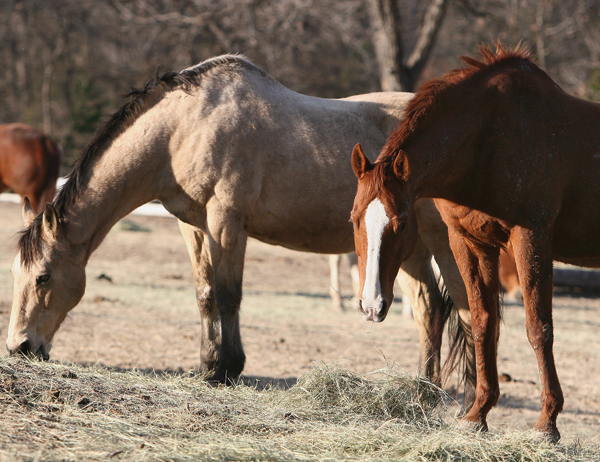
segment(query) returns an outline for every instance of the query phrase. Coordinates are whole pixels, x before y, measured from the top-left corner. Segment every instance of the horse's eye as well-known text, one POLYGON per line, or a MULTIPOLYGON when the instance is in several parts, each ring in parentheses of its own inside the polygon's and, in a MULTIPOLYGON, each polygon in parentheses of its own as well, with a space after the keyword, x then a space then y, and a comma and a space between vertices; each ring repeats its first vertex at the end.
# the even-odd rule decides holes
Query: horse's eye
POLYGON ((44 284, 48 282, 50 280, 51 276, 50 274, 43 274, 36 277, 36 284, 39 286, 44 284))
POLYGON ((405 231, 407 226, 407 222, 406 221, 402 221, 399 228, 399 232, 401 232, 401 233, 405 231))

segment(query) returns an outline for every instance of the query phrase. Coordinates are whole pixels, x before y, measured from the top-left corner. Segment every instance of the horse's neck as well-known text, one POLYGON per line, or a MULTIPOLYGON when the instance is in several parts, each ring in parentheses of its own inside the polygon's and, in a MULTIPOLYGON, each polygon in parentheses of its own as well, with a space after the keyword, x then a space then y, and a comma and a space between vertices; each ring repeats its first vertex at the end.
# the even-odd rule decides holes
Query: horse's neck
MULTIPOLYGON (((156 198, 159 193, 157 185, 159 176, 164 176, 165 168, 168 164, 168 155, 167 144, 164 130, 148 133, 147 124, 137 122, 113 141, 109 148, 96 159, 92 160, 84 172, 89 178, 72 206, 64 212, 67 224, 66 235, 67 241, 73 245, 84 245, 88 250, 88 256, 97 248, 115 223, 138 207, 156 198)), ((165 179, 161 177, 163 184, 165 179)))
POLYGON ((412 188, 417 197, 455 199, 455 194, 463 189, 461 186, 469 182, 470 187, 475 187, 475 178, 469 178, 476 155, 481 154, 465 148, 467 139, 474 132, 468 127, 461 127, 458 123, 461 119, 457 117, 456 120, 442 121, 430 124, 436 130, 444 126, 444 134, 435 133, 430 134, 425 130, 417 136, 415 140, 407 146, 406 151, 408 153, 411 175, 412 188))

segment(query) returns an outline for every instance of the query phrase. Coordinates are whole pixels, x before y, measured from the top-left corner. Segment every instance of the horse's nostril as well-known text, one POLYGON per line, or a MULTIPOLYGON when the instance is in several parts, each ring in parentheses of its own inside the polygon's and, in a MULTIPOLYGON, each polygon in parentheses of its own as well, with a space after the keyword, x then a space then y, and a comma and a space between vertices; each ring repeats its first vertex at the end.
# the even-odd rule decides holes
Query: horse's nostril
POLYGON ((23 342, 15 349, 10 349, 7 344, 7 349, 9 353, 9 356, 14 356, 19 354, 23 355, 27 355, 31 354, 31 347, 32 349, 31 342, 27 340, 23 342))
POLYGON ((44 351, 43 347, 40 347, 37 351, 35 356, 44 361, 48 361, 49 359, 49 354, 44 351))
POLYGON ((381 310, 380 314, 385 314, 387 312, 388 306, 387 302, 384 300, 382 301, 381 310))
POLYGON ((21 344, 16 351, 16 353, 19 353, 24 355, 28 355, 32 353, 32 346, 30 341, 28 340, 27 340, 22 343, 21 344))

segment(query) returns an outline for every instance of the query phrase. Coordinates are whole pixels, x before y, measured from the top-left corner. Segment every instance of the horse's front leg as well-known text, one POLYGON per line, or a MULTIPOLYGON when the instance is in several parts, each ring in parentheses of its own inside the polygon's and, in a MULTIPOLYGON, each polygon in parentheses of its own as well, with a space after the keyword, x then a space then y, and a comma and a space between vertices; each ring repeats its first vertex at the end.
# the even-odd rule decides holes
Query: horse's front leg
POLYGON ((564 399, 556 370, 553 352, 553 327, 552 312, 553 270, 551 246, 551 235, 550 231, 536 233, 516 226, 511 233, 511 241, 523 296, 526 318, 526 329, 529 341, 535 353, 538 364, 542 387, 541 401, 542 405, 541 415, 535 428, 547 436, 551 441, 558 441, 561 437, 556 425, 556 420, 563 407, 564 399))
POLYGON ((199 229, 183 222, 179 221, 180 230, 184 238, 192 264, 196 293, 196 298, 201 318, 200 372, 214 373, 217 367, 221 342, 219 313, 215 302, 214 277, 207 235, 199 229))
POLYGON ((498 268, 499 248, 477 244, 464 238, 450 229, 449 239, 456 261, 465 283, 471 314, 472 329, 475 351, 477 380, 474 404, 463 419, 474 423, 482 430, 487 430, 487 415, 492 407, 496 404, 499 397, 499 388, 497 368, 497 347, 499 328, 499 304, 498 295, 499 291, 498 268))
POLYGON ((397 279, 404 296, 407 296, 413 309, 413 313, 419 332, 420 354, 419 362, 423 374, 434 383, 440 383, 440 352, 445 318, 444 307, 444 302, 431 266, 431 254, 420 238, 412 255, 402 265, 398 274, 397 279))
POLYGON ((421 200, 416 203, 416 210, 421 238, 434 257, 442 276, 444 284, 447 289, 459 318, 456 333, 451 333, 451 353, 442 373, 449 375, 456 366, 463 360, 464 372, 464 401, 465 411, 469 410, 474 402, 476 381, 475 351, 471 328, 471 317, 466 289, 451 248, 449 242, 447 225, 443 221, 433 201, 429 200, 421 200), (462 347, 462 351, 457 350, 462 347))
POLYGON ((239 313, 242 296, 242 285, 244 261, 247 239, 246 222, 243 216, 222 208, 219 204, 211 206, 207 207, 207 232, 211 258, 214 274, 215 301, 219 312, 221 328, 221 344, 217 368, 210 380, 222 383, 232 383, 241 373, 244 367, 245 359, 240 332, 239 313))

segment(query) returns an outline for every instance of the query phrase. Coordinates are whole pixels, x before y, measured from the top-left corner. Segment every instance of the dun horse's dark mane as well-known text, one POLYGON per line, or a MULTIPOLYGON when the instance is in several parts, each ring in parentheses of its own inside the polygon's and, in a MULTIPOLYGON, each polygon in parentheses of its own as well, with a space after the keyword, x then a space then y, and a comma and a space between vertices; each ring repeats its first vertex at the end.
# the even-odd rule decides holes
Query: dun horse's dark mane
MULTIPOLYGON (((390 136, 386 144, 383 148, 377 160, 382 163, 388 165, 394 160, 401 147, 417 128, 419 122, 430 113, 435 103, 449 88, 453 87, 478 74, 483 74, 495 69, 501 65, 517 60, 534 61, 528 47, 520 42, 514 49, 495 42, 496 51, 494 52, 488 44, 480 45, 478 53, 481 59, 477 59, 466 56, 460 56, 465 66, 453 70, 440 77, 428 81, 423 84, 405 109, 403 120, 399 126, 390 136)), ((382 168, 377 171, 382 172, 387 169, 382 168)))
MULTIPOLYGON (((179 72, 168 72, 161 75, 157 75, 147 81, 143 88, 139 89, 133 88, 123 97, 131 99, 113 114, 109 118, 103 127, 99 129, 93 139, 83 150, 66 182, 59 192, 53 203, 60 220, 64 219, 65 211, 72 206, 85 188, 89 177, 87 167, 93 159, 98 158, 114 140, 135 122, 139 117, 157 104, 169 92, 180 88, 187 92, 200 84, 202 76, 208 72, 220 66, 224 66, 225 71, 235 65, 250 69, 259 70, 242 56, 236 55, 223 55, 209 60, 179 72)), ((19 239, 18 246, 21 258, 21 264, 27 267, 40 255, 42 236, 41 231, 42 213, 35 218, 29 227, 22 231, 19 239)))

